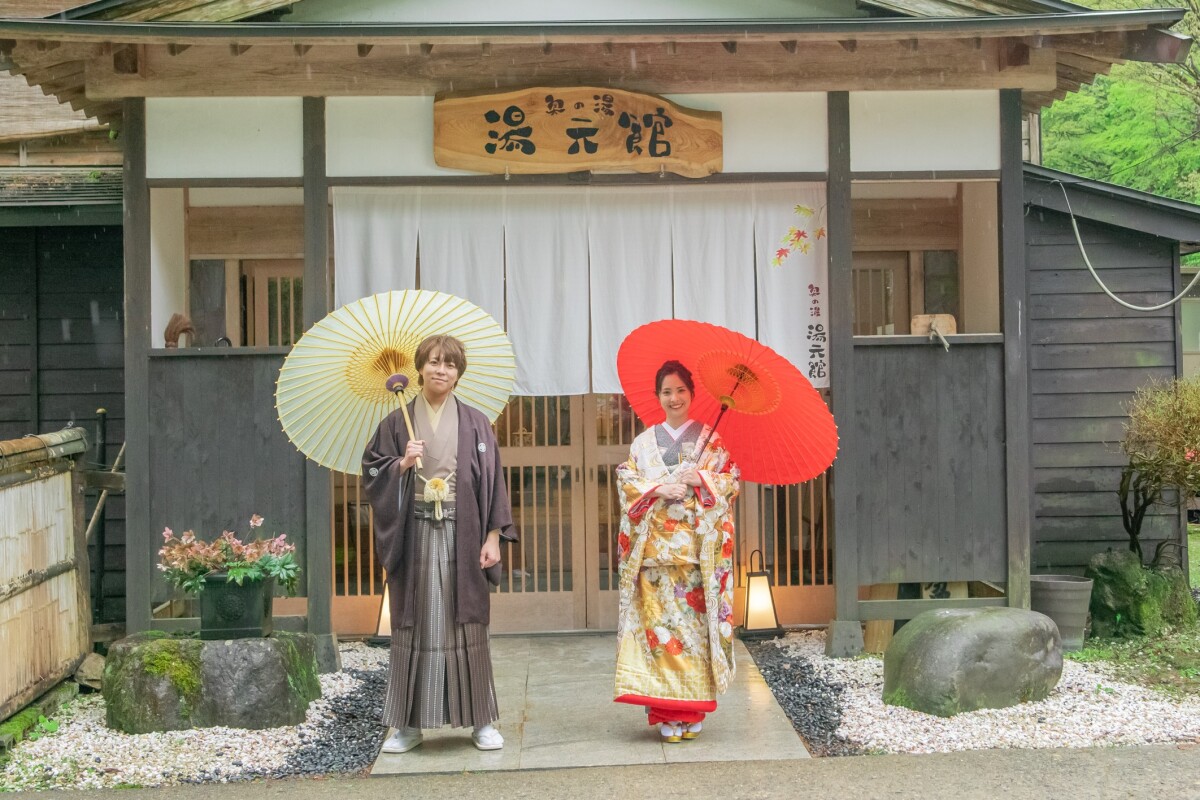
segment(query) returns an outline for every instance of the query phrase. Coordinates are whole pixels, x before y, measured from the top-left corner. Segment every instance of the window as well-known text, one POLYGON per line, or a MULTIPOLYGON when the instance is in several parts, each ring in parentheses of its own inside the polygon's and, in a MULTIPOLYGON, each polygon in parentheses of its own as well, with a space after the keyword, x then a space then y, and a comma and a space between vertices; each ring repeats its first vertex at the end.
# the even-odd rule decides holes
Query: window
POLYGON ((919 315, 949 315, 957 333, 991 333, 999 331, 999 258, 997 228, 997 187, 995 182, 864 182, 853 185, 854 239, 854 336, 908 335, 912 330, 913 319, 919 315))

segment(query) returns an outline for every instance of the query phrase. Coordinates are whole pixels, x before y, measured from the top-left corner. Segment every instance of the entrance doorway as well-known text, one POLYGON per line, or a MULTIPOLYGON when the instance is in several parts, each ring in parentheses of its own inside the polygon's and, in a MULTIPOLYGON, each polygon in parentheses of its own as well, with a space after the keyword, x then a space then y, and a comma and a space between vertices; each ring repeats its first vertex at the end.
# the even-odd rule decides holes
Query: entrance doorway
MULTIPOLYGON (((503 576, 492 597, 492 632, 521 633, 616 629, 618 604, 617 539, 622 514, 613 470, 628 457, 631 442, 644 428, 623 395, 596 394, 582 396, 514 397, 494 425, 520 542, 502 545, 503 576)), ((822 475, 808 483, 780 488, 745 483, 736 507, 738 588, 742 586, 751 551, 759 550, 773 581, 781 622, 827 622, 833 606, 831 534, 827 517, 828 482, 822 475)), ((372 514, 355 476, 335 474, 333 529, 335 564, 333 611, 335 631, 346 635, 374 633, 383 589, 382 571, 374 558, 372 514)), ((740 618, 741 592, 735 617, 740 618)))

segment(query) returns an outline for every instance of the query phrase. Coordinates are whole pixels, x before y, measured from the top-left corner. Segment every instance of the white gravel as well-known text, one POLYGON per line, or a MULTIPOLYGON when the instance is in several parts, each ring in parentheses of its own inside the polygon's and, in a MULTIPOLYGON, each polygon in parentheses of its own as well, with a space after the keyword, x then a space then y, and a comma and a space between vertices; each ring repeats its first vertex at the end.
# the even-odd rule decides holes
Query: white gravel
POLYGON ((9 761, 0 767, 0 792, 26 789, 147 787, 199 781, 226 781, 268 774, 283 767, 291 754, 320 737, 322 725, 334 718, 329 705, 334 698, 360 690, 360 681, 345 670, 373 671, 386 665, 387 650, 346 642, 340 648, 344 671, 320 676, 322 697, 310 704, 304 724, 255 731, 222 727, 131 735, 106 728, 104 698, 98 693, 81 696, 53 719, 60 724, 57 731, 14 747, 9 761))
MULTIPOLYGON (((970 712, 945 719, 881 703, 883 664, 879 658, 829 659, 824 656, 824 633, 793 633, 771 644, 790 657, 807 660, 825 681, 840 686, 841 722, 835 734, 861 752, 925 753, 994 748, 1080 747, 1194 741, 1200 740, 1200 698, 1177 700, 1157 692, 1117 681, 1100 669, 1066 660, 1060 684, 1047 699, 1007 709, 970 712)), ((132 735, 111 731, 104 724, 104 701, 98 693, 82 696, 57 715, 58 731, 17 745, 7 763, 0 764, 0 791, 24 789, 146 787, 201 781, 226 781, 271 776, 306 748, 326 748, 322 737, 332 719, 331 701, 363 692, 365 684, 345 670, 372 672, 386 667, 387 650, 346 642, 341 647, 343 672, 320 676, 323 697, 311 705, 304 724, 259 731, 219 728, 132 735)))
POLYGON ((927 753, 996 748, 1034 748, 1083 747, 1200 741, 1200 698, 1173 699, 1160 692, 1116 681, 1101 670, 1065 659, 1061 682, 1046 699, 1005 709, 967 712, 948 719, 882 704, 883 664, 880 658, 832 659, 824 657, 824 632, 792 633, 774 644, 789 655, 809 660, 821 676, 844 687, 841 697, 841 721, 836 734, 867 752, 898 753, 927 753))

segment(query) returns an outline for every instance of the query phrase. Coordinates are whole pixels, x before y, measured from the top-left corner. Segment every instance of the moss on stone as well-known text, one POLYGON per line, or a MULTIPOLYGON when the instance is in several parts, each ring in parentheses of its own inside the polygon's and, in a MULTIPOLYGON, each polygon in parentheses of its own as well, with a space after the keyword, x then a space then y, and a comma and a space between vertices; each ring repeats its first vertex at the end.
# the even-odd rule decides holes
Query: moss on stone
POLYGON ((1092 635, 1101 638, 1129 638, 1139 636, 1159 636, 1168 626, 1189 627, 1195 624, 1197 616, 1195 604, 1191 599, 1189 587, 1182 571, 1175 567, 1150 568, 1143 566, 1135 554, 1128 551, 1109 551, 1093 557, 1086 574, 1095 581, 1091 601, 1092 635))
POLYGON ((143 656, 143 668, 147 674, 166 677, 181 699, 181 714, 185 717, 189 716, 200 696, 202 684, 199 642, 169 638, 162 638, 148 644, 143 656))
POLYGON ((23 741, 27 733, 37 726, 41 713, 37 707, 29 707, 19 712, 0 725, 0 736, 12 735, 14 743, 23 741))
POLYGON ((282 654, 289 687, 305 704, 321 696, 321 692, 312 637, 281 631, 275 631, 271 637, 283 644, 282 654))

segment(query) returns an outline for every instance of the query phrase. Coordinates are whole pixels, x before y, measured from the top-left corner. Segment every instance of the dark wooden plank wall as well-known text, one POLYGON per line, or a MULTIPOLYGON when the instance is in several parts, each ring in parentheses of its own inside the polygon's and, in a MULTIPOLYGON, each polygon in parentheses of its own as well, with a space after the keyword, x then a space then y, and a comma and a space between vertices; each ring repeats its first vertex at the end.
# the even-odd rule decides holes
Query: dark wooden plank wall
POLYGON ((842 432, 842 439, 859 447, 860 472, 854 476, 859 539, 859 579, 861 584, 961 580, 1006 580, 1007 566, 1004 424, 1004 352, 1002 343, 953 344, 948 352, 934 345, 890 346, 855 345, 855 396, 853 424, 842 432))
MULTIPOLYGON (((73 423, 86 429, 93 445, 96 409, 108 410, 107 459, 114 459, 124 438, 122 231, 118 226, 45 226, 0 229, 0 276, 0 439, 56 430, 73 423)), ((107 621, 123 616, 125 498, 114 495, 106 505, 105 589, 107 621)), ((94 498, 90 498, 85 512, 90 520, 94 498)), ((92 564, 99 563, 93 552, 92 564)))
MULTIPOLYGON (((1146 313, 1125 309, 1106 296, 1087 270, 1066 215, 1035 207, 1026 218, 1030 305, 1031 374, 1031 421, 1034 468, 1035 518, 1031 571, 1081 571, 1091 556, 1109 547, 1127 547, 1116 491, 1124 458, 1120 450, 1129 399, 1135 389, 1155 378, 1171 378, 1176 374, 1175 308, 1146 313)), ((1174 285, 1177 242, 1080 219, 1081 235, 1089 257, 1109 288, 1134 304, 1153 305, 1169 299, 1174 285)), ((1142 534, 1150 550, 1159 541, 1178 536, 1178 511, 1166 507, 1153 509, 1142 534)))
MULTIPOLYGON (((243 353, 227 356, 182 354, 149 358, 150 474, 154 477, 149 517, 155 561, 161 531, 168 526, 178 533, 191 528, 200 537, 210 540, 228 528, 245 537, 250 516, 256 512, 265 518, 263 534, 288 533, 288 540, 298 546, 297 559, 304 566, 305 520, 305 459, 288 441, 278 421, 274 405, 275 382, 284 358, 283 354, 243 353)), ((155 600, 165 597, 164 584, 157 585, 155 600)))
POLYGON ((32 392, 33 363, 37 325, 35 297, 36 229, 30 228, 0 228, 0 440, 15 438, 37 431, 34 410, 36 399, 32 392))

